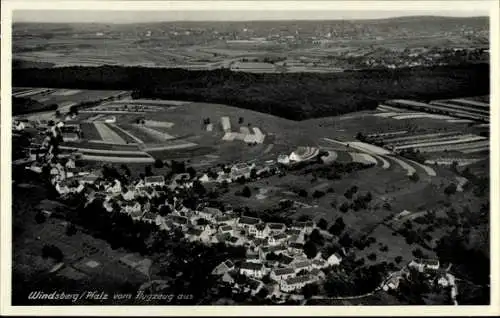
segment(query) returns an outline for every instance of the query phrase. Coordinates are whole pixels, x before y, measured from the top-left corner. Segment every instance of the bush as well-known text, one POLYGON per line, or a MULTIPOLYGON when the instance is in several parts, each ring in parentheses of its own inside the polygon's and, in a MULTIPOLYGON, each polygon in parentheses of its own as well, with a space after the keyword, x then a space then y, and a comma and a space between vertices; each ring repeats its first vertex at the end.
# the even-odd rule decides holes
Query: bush
POLYGON ((444 193, 448 196, 452 195, 452 194, 456 193, 457 187, 455 184, 451 183, 444 189, 444 193))
POLYGON ((420 179, 419 175, 415 172, 409 176, 409 179, 414 182, 420 181, 418 180, 420 179))
POLYGON ((367 258, 369 260, 374 261, 378 258, 377 257, 375 253, 372 253, 368 255, 367 258))
POLYGON ((401 256, 397 256, 395 259, 396 264, 400 264, 402 261, 402 257, 401 256))
POLYGON ((251 191, 249 187, 247 186, 245 186, 242 191, 241 195, 248 198, 251 197, 251 191))

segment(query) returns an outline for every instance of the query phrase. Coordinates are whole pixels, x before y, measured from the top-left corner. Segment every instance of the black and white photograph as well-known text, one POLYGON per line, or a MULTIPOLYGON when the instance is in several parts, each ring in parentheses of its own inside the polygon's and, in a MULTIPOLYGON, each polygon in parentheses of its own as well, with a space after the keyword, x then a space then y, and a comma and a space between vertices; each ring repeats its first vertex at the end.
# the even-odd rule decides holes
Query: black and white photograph
MULTIPOLYGON (((60 2, 27 5, 25 1, 7 1, 8 11, 2 13, 2 84, 2 202, 2 249, 2 281, 8 280, 8 297, 2 294, 2 307, 19 308, 69 307, 68 313, 79 314, 71 306, 128 306, 139 311, 146 306, 225 306, 220 309, 253 305, 256 309, 280 306, 353 308, 409 306, 401 314, 411 314, 413 306, 445 306, 458 315, 470 305, 498 314, 497 284, 498 264, 498 214, 494 220, 490 200, 499 164, 492 161, 499 144, 490 140, 499 101, 493 90, 493 31, 497 1, 406 1, 326 1, 302 7, 287 1, 262 2, 188 1, 181 5, 144 1, 60 2)), ((239 315, 256 314, 248 308, 239 315)))

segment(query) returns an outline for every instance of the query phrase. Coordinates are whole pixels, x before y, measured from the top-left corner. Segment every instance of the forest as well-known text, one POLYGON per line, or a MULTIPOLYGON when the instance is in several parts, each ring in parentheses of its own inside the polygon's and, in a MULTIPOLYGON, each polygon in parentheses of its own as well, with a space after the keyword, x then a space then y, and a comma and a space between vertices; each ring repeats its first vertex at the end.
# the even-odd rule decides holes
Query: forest
POLYGON ((225 70, 201 71, 192 71, 177 69, 114 66, 88 67, 32 68, 13 68, 13 86, 88 89, 133 90, 133 98, 170 99, 224 104, 271 114, 293 120, 340 115, 345 113, 376 108, 379 101, 396 98, 427 100, 435 99, 489 94, 489 64, 466 65, 420 67, 390 70, 383 69, 350 71, 334 73, 255 74, 225 70))

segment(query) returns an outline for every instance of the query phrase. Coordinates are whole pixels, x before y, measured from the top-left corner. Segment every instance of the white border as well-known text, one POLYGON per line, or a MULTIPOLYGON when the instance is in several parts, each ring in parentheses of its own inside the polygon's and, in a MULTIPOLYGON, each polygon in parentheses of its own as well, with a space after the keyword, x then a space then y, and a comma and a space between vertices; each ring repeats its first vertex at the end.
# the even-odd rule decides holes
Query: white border
POLYGON ((490 315, 500 314, 499 273, 499 227, 500 223, 498 196, 494 195, 500 193, 499 182, 498 125, 500 101, 499 94, 500 82, 498 78, 499 31, 499 14, 498 1, 485 0, 481 1, 299 1, 174 1, 97 1, 2 1, 1 24, 1 72, 1 175, 1 228, 0 235, 1 239, 0 314, 5 315, 45 315, 56 316, 67 315, 152 316, 162 315, 195 316, 205 315, 238 316, 280 315, 295 316, 360 315, 358 316, 403 315, 411 316, 424 315, 455 316, 490 315), (485 6, 485 2, 490 4, 491 96, 491 203, 491 249, 491 306, 353 306, 285 306, 140 306, 80 306, 62 307, 48 306, 42 307, 10 306, 11 281, 11 108, 11 21, 13 9, 47 10, 54 9, 79 10, 120 10, 124 11, 171 10, 188 10, 192 11, 209 10, 280 10, 284 11, 303 10, 372 10, 385 11, 412 10, 447 11, 451 8, 456 11, 472 11, 476 8, 485 6))

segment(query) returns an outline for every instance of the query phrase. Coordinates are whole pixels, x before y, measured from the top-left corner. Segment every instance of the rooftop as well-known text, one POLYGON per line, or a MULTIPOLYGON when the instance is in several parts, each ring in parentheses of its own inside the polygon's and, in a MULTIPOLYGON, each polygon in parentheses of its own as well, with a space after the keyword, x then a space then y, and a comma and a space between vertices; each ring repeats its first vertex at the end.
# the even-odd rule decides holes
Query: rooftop
POLYGON ((285 228, 285 224, 281 223, 267 223, 267 224, 270 229, 276 230, 280 230, 284 228, 285 228))
POLYGON ((147 176, 149 177, 145 177, 145 183, 164 183, 164 177, 162 176, 147 176))
POLYGON ((241 216, 238 222, 239 224, 243 224, 252 225, 260 223, 262 221, 258 218, 249 217, 245 216, 241 216))
POLYGON ((294 273, 294 269, 292 268, 286 267, 288 268, 279 268, 274 270, 274 274, 278 276, 289 274, 293 274, 294 273))

